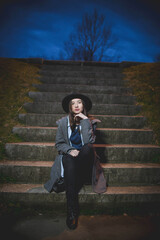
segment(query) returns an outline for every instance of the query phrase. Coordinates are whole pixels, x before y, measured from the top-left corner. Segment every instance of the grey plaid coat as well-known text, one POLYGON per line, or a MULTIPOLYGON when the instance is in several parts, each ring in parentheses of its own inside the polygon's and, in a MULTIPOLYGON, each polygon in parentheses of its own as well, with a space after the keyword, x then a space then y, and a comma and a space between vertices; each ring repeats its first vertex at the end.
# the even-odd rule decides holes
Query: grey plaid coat
MULTIPOLYGON (((55 146, 57 149, 59 154, 56 157, 53 165, 51 169, 50 178, 44 185, 48 192, 52 192, 52 189, 54 184, 61 176, 61 170, 62 166, 61 163, 63 155, 69 152, 73 149, 75 149, 75 148, 71 146, 69 141, 68 134, 68 116, 61 118, 58 122, 57 121, 58 127, 56 137, 56 142, 55 146)), ((102 193, 106 191, 106 181, 104 177, 102 168, 100 164, 99 159, 95 152, 94 161, 92 175, 92 183, 93 191, 97 193, 102 193)), ((96 128, 97 121, 96 119, 92 120, 88 119, 83 119, 80 121, 80 125, 82 140, 83 144, 91 143, 92 145, 95 141, 95 137, 96 138, 94 133, 96 128)))

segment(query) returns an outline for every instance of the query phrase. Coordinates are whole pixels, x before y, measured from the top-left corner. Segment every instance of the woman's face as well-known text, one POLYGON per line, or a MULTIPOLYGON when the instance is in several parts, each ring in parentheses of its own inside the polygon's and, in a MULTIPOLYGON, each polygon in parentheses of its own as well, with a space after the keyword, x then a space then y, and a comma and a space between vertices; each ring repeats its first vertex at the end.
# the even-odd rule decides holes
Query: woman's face
POLYGON ((75 98, 76 99, 72 99, 71 102, 71 107, 72 111, 74 114, 78 114, 82 112, 83 110, 83 104, 81 99, 75 98))

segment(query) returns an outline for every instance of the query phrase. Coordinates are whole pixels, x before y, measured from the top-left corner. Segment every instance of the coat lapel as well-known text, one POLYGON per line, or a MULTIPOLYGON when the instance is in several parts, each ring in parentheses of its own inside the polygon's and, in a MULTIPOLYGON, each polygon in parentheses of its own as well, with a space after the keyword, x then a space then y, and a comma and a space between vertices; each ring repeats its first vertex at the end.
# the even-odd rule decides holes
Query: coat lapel
POLYGON ((65 138, 67 144, 70 145, 69 143, 68 134, 68 116, 64 118, 63 125, 62 124, 63 131, 65 138))

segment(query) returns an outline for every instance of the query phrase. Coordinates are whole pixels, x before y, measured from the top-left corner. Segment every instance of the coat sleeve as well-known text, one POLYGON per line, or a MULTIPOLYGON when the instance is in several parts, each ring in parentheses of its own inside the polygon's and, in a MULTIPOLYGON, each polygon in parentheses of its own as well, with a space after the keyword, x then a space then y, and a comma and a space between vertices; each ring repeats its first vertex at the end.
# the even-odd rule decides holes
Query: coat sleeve
POLYGON ((89 143, 94 143, 96 138, 95 133, 96 127, 96 123, 92 124, 91 120, 89 119, 84 119, 80 121, 81 129, 82 137, 83 135, 83 140, 84 144, 89 143))
POLYGON ((60 154, 65 154, 69 152, 70 150, 74 149, 76 149, 68 144, 67 143, 65 139, 65 135, 64 137, 65 134, 63 133, 61 121, 58 126, 57 132, 56 135, 56 141, 55 146, 60 154))

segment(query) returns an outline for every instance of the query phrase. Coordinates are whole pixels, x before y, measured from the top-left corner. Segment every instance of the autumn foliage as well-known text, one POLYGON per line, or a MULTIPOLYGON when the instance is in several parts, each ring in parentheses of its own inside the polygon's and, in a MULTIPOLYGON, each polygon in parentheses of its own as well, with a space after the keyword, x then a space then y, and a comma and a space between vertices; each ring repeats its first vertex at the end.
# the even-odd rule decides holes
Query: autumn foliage
POLYGON ((126 85, 132 88, 133 89, 133 93, 137 98, 138 103, 142 106, 142 112, 139 114, 142 114, 147 117, 148 122, 148 126, 154 130, 157 144, 160 144, 160 63, 144 63, 139 65, 130 67, 125 69, 124 70, 126 85))
POLYGON ((12 134, 12 129, 14 125, 20 124, 18 120, 18 114, 24 112, 23 105, 26 102, 33 101, 27 96, 28 92, 34 89, 32 86, 33 83, 38 83, 37 79, 39 67, 36 65, 31 64, 16 60, 7 58, 0 58, 0 159, 2 159, 4 154, 4 146, 6 142, 10 142, 14 141, 15 142, 19 141, 18 137, 17 137, 12 134))

